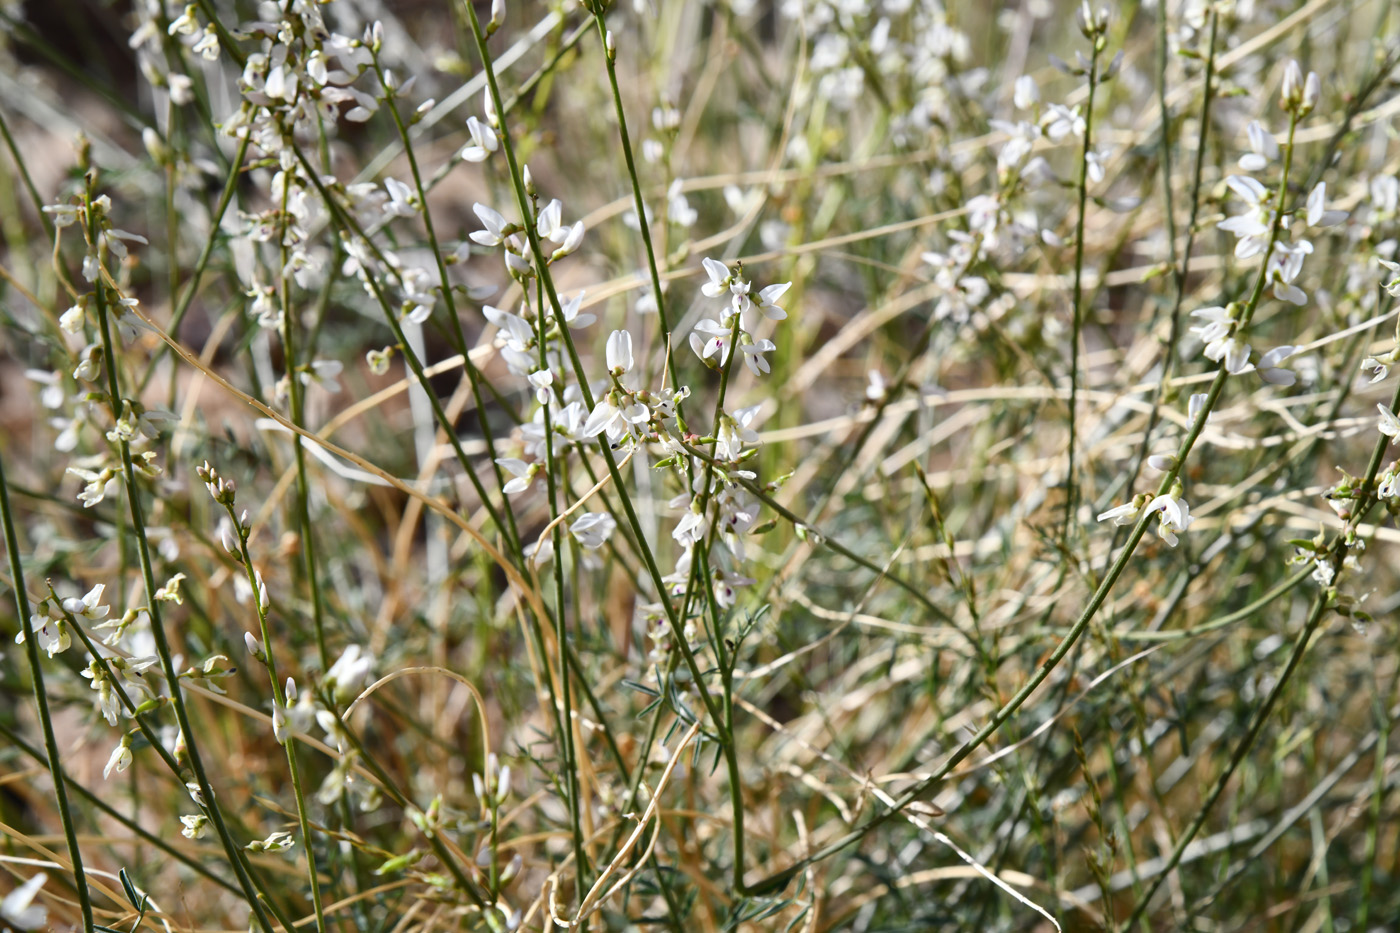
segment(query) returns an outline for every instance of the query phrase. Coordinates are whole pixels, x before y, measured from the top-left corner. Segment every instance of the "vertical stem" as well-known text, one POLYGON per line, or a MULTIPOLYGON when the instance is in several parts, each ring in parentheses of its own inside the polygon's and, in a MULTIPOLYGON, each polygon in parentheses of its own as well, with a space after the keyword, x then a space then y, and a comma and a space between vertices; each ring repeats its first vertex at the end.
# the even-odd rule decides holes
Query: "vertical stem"
MULTIPOLYGON (((231 501, 225 507, 239 537, 240 556, 256 607, 266 666, 270 677, 274 702, 279 708, 278 712, 285 711, 288 703, 284 685, 278 675, 273 644, 263 597, 248 545, 248 533, 240 526, 231 501)), ((290 737, 276 736, 277 740, 284 745, 305 849, 317 933, 325 933, 326 924, 309 817, 296 754, 295 741, 290 737)))
MULTIPOLYGON (((553 572, 555 587, 554 619, 561 702, 560 745, 566 769, 565 779, 572 832, 572 841, 578 874, 577 895, 581 900, 588 887, 587 881, 589 869, 583 844, 578 760, 573 738, 574 732, 568 654, 565 587, 564 583, 562 523, 558 522, 560 508, 558 482, 558 466, 554 448, 551 404, 547 399, 543 404, 547 496, 552 528, 551 543, 554 551, 553 572)), ((536 319, 540 368, 549 371, 546 335, 546 320, 537 285, 536 319)), ((528 216, 527 223, 534 224, 536 218, 528 216)))
MULTIPOLYGON (((296 323, 290 295, 291 282, 286 270, 288 263, 286 210, 292 182, 285 173, 282 188, 279 230, 279 293, 283 326, 284 364, 287 375, 291 422, 300 427, 305 422, 304 404, 305 396, 298 369, 296 338, 296 323)), ((309 490, 307 479, 305 451, 300 436, 292 439, 297 476, 295 512, 300 534, 303 565, 311 595, 313 626, 320 664, 323 672, 331 667, 325 634, 323 608, 316 568, 314 535, 309 514, 309 490)), ((230 517, 238 528, 237 517, 230 511, 230 517)), ((274 690, 279 690, 274 672, 274 690)), ((240 537, 245 537, 240 527, 240 537)))
POLYGON ((1085 245, 1085 225, 1087 201, 1088 157, 1092 149, 1092 138, 1094 103, 1099 75, 1097 65, 1100 52, 1098 37, 1091 41, 1091 54, 1088 72, 1088 93, 1085 115, 1085 125, 1078 180, 1078 214, 1076 230, 1071 347, 1071 380, 1069 402, 1069 432, 1068 455, 1065 479, 1066 485, 1065 513, 1061 539, 1063 545, 1068 547, 1077 501, 1077 485, 1075 481, 1076 425, 1080 346, 1083 313, 1082 302, 1082 276, 1085 245))
POLYGON ((26 592, 14 518, 11 509, 2 458, 0 458, 0 510, 19 620, 32 677, 32 686, 38 714, 44 736, 45 751, 74 875, 74 884, 79 901, 85 933, 94 933, 94 920, 90 894, 86 880, 80 848, 67 794, 65 777, 48 705, 37 639, 30 622, 30 609, 26 592))
MULTIPOLYGON (((636 214, 647 257, 653 293, 666 349, 665 356, 668 374, 672 387, 678 387, 672 344, 670 324, 667 315, 659 271, 646 213, 646 208, 632 149, 619 85, 616 73, 615 50, 608 47, 609 31, 606 26, 604 15, 605 6, 596 0, 584 4, 593 13, 600 40, 604 47, 604 54, 614 105, 625 164, 631 184, 636 214)), ((677 399, 676 407, 679 414, 681 403, 677 399)))

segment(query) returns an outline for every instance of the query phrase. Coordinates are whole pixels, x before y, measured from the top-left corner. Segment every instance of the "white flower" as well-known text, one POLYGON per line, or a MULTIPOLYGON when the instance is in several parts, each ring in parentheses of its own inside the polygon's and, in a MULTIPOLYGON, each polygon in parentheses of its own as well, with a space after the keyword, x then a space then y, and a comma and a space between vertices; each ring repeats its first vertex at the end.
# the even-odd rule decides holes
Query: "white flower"
POLYGON ((740 348, 743 355, 743 360, 755 377, 771 371, 771 366, 762 354, 776 350, 776 346, 771 340, 763 339, 750 344, 744 345, 740 348))
MULTIPOLYGON (((33 631, 41 649, 46 651, 50 658, 68 649, 72 645, 66 619, 53 619, 43 611, 30 615, 30 627, 33 631)), ((25 632, 22 627, 14 638, 17 645, 25 642, 25 632)))
POLYGON ((1146 507, 1149 512, 1155 511, 1159 513, 1158 536, 1170 546, 1174 547, 1178 544, 1177 532, 1184 532, 1194 520, 1189 513, 1189 507, 1185 500, 1168 495, 1163 495, 1151 500, 1146 507))
POLYGON ((384 208, 384 212, 391 217, 413 217, 417 212, 419 207, 416 192, 406 184, 394 178, 386 178, 385 187, 391 200, 384 208))
POLYGON ((1013 103, 1014 107, 1021 110, 1030 109, 1038 102, 1040 97, 1038 88, 1033 78, 1029 75, 1022 75, 1016 79, 1014 84, 1013 103))
POLYGON ((1368 357, 1361 362, 1360 369, 1363 374, 1368 373, 1372 373, 1369 380, 1372 385, 1383 380, 1388 376, 1389 367, 1376 359, 1368 357))
POLYGON ((550 239, 556 242, 562 242, 567 235, 568 228, 562 226, 562 202, 556 198, 550 201, 540 212, 537 220, 536 227, 538 236, 543 239, 550 239))
POLYGON ((762 289, 759 293, 758 306, 763 309, 767 318, 773 320, 784 320, 787 316, 785 311, 776 303, 791 287, 791 281, 784 283, 770 285, 762 289))
POLYGON ((59 323, 62 330, 69 334, 78 334, 82 329, 85 318, 85 308, 80 304, 75 304, 67 309, 60 317, 59 323))
POLYGON ((1133 502, 1112 508, 1098 515, 1096 521, 1101 522, 1111 519, 1115 525, 1120 526, 1130 525, 1135 521, 1141 507, 1133 502))
POLYGON ((62 407, 65 397, 65 393, 61 382, 62 377, 59 372, 34 369, 25 370, 25 377, 43 386, 40 392, 40 401, 42 406, 51 410, 62 407))
MULTIPOLYGON (((563 235, 562 245, 551 254, 550 261, 555 261, 571 254, 576 251, 581 244, 585 231, 585 223, 580 220, 571 227, 565 228, 561 231, 563 235)), ((556 238, 556 243, 561 241, 556 238)))
POLYGON ((626 420, 622 411, 605 398, 598 401, 579 433, 585 437, 595 437, 606 431, 609 441, 619 440, 626 431, 626 420))
POLYGON ((207 835, 209 818, 201 814, 181 815, 180 820, 183 825, 182 835, 192 840, 201 839, 207 835))
POLYGON ((124 737, 122 742, 113 751, 103 771, 104 780, 108 778, 112 771, 125 772, 132 762, 132 755, 130 747, 124 737))
POLYGON ((757 444, 759 440, 758 434, 751 427, 757 419, 764 404, 761 403, 735 411, 733 417, 722 417, 716 436, 716 456, 721 460, 733 461, 738 459, 742 452, 745 444, 757 444))
POLYGON ((64 600, 62 605, 65 611, 95 621, 104 618, 110 610, 110 606, 100 605, 105 584, 97 584, 86 594, 80 598, 69 598, 64 600))
POLYGON ((350 644, 325 675, 325 683, 332 688, 337 699, 347 699, 362 686, 364 682, 371 674, 375 661, 374 655, 355 644, 350 644))
POLYGON ((1394 463, 1380 478, 1377 488, 1377 498, 1385 499, 1393 497, 1400 493, 1400 472, 1396 471, 1394 463))
POLYGON ((63 228, 77 222, 82 211, 81 206, 74 204, 58 204, 56 205, 47 205, 42 208, 43 212, 52 215, 55 227, 63 228))
POLYGON ((1319 77, 1316 72, 1309 71, 1305 81, 1302 104, 1303 112, 1311 112, 1316 106, 1320 98, 1321 86, 1319 77))
POLYGON ((482 310, 487 320, 501 331, 497 338, 511 349, 522 353, 531 348, 536 334, 528 321, 517 315, 489 305, 483 305, 482 310))
POLYGON ((887 395, 887 383, 880 370, 869 370, 868 375, 868 384, 865 392, 867 400, 875 402, 881 401, 887 395))
POLYGON ((730 339, 730 330, 712 319, 706 318, 697 323, 689 339, 693 351, 704 361, 717 354, 717 363, 722 366, 728 358, 730 339))
POLYGON ((1250 352, 1250 346, 1236 337, 1231 336, 1218 339, 1207 345, 1203 354, 1214 362, 1223 360, 1226 371, 1233 375, 1243 372, 1248 363, 1250 352))
POLYGON ((1252 172, 1262 171, 1272 161, 1279 157, 1279 146, 1274 136, 1270 133, 1257 121, 1251 121, 1247 128, 1247 132, 1251 153, 1239 158, 1239 164, 1242 169, 1252 172))
POLYGON ((275 831, 263 840, 250 842, 245 847, 249 852, 273 852, 286 850, 294 846, 295 839, 290 832, 282 831, 275 831))
POLYGON ((688 547, 703 539, 708 523, 703 515, 698 509, 698 502, 692 501, 691 506, 671 534, 681 547, 688 547))
POLYGON ((1302 289, 1292 284, 1294 280, 1301 271, 1305 257, 1312 254, 1313 247, 1310 241, 1303 239, 1294 244, 1277 243, 1274 251, 1269 258, 1267 276, 1273 284, 1273 292, 1276 298, 1301 306, 1307 301, 1307 295, 1302 289))
POLYGON ((596 321, 596 316, 591 313, 580 313, 581 304, 585 293, 581 291, 578 295, 564 301, 561 307, 562 314, 566 323, 571 329, 590 325, 596 321))
POLYGON ((667 219, 678 226, 684 228, 690 228, 698 219, 698 211, 691 206, 682 189, 683 185, 682 179, 676 177, 669 187, 667 193, 667 219))
POLYGON ((1286 66, 1281 91, 1281 106, 1286 110, 1301 102, 1303 91, 1304 79, 1301 69, 1296 60, 1290 60, 1286 66))
POLYGON ((339 393, 342 387, 337 378, 343 370, 343 363, 337 360, 317 360, 311 362, 309 370, 304 370, 299 374, 301 382, 305 385, 315 384, 332 394, 339 393))
POLYGON ((583 514, 569 526, 570 532, 582 547, 590 550, 599 548, 609 539, 616 527, 616 521, 606 512, 590 513, 583 514))
POLYGON ((528 380, 535 390, 535 394, 538 404, 543 405, 550 404, 554 399, 554 393, 552 388, 553 378, 552 372, 546 369, 529 373, 528 380))
POLYGON ((5 924, 11 925, 21 931, 37 930, 46 926, 48 920, 47 907, 42 904, 33 904, 39 890, 46 882, 48 876, 42 872, 33 876, 0 900, 0 920, 5 924))
POLYGON ((1068 135, 1082 136, 1086 128, 1086 123, 1077 106, 1072 110, 1060 104, 1049 104, 1041 122, 1047 136, 1052 142, 1058 142, 1068 135))
POLYGON ((616 377, 631 371, 634 365, 633 344, 630 333, 624 330, 615 330, 608 338, 606 348, 606 361, 609 372, 616 377))
POLYGON ((477 120, 475 115, 467 118, 468 130, 473 142, 461 150, 461 157, 467 161, 477 163, 485 161, 499 147, 498 139, 494 130, 477 120))
POLYGON ((1167 454, 1159 454, 1148 457, 1147 462, 1149 467, 1160 472, 1167 472, 1174 468, 1177 464, 1177 460, 1175 456, 1167 454))
POLYGON ((1095 183, 1102 183, 1105 177, 1105 165, 1106 153, 1091 150, 1085 154, 1086 160, 1086 171, 1089 180, 1095 183))
POLYGON ((1344 222, 1349 215, 1346 211, 1326 210, 1326 182, 1319 182, 1311 191, 1307 200, 1306 213, 1307 225, 1315 227, 1330 227, 1344 222))
POLYGON ((150 326, 133 310, 139 305, 139 300, 135 298, 121 298, 113 308, 113 321, 123 342, 128 343, 135 339, 141 332, 151 330, 150 326))
POLYGON ((160 601, 170 601, 180 605, 183 601, 180 591, 180 584, 187 576, 182 573, 178 573, 167 580, 165 584, 156 591, 155 598, 160 601))
POLYGON ((1400 297, 1400 263, 1391 262, 1384 259, 1377 259, 1380 265, 1391 272, 1392 276, 1389 282, 1382 283, 1382 287, 1393 297, 1400 297))
POLYGON ((1191 332, 1197 334, 1203 342, 1210 343, 1227 336, 1235 322, 1234 318, 1227 308, 1219 306, 1212 306, 1197 309, 1191 312, 1191 317, 1198 317, 1206 321, 1205 325, 1191 327, 1191 332))
POLYGON ((538 466, 527 463, 523 460, 515 458, 498 458, 495 462, 515 477, 506 482, 503 487, 504 494, 511 495, 519 493, 529 489, 538 470, 538 466))
POLYGON ((1281 368, 1278 364, 1295 352, 1296 347, 1289 345, 1285 345, 1270 350, 1263 354, 1256 366, 1256 371, 1264 381, 1272 384, 1284 386, 1292 386, 1297 382, 1297 376, 1293 371, 1281 368))
POLYGON ((755 584, 755 579, 730 572, 716 571, 712 584, 715 601, 719 606, 727 608, 735 604, 737 597, 737 587, 755 584))
POLYGON ((284 705, 274 700, 272 722, 274 737, 279 744, 285 745, 289 735, 288 726, 288 719, 284 705))
MULTIPOLYGON (((1194 422, 1204 407, 1208 397, 1208 393, 1198 393, 1190 395, 1188 406, 1188 417, 1190 421, 1194 422)), ((1213 417, 1213 413, 1207 416, 1207 425, 1213 417)))
POLYGON ((702 264, 708 276, 710 281, 702 287, 702 293, 708 297, 719 297, 729 288, 733 280, 733 275, 725 264, 707 257, 702 260, 702 264))
POLYGON ((1380 420, 1378 428, 1381 433, 1395 440, 1400 439, 1400 419, 1388 408, 1383 404, 1377 402, 1377 408, 1380 413, 1380 420))
POLYGON ((1227 184, 1247 205, 1246 211, 1218 223, 1217 228, 1232 233, 1239 238, 1234 255, 1242 260, 1264 252, 1273 221, 1273 212, 1268 202, 1269 191, 1258 181, 1248 176, 1230 175, 1227 179, 1227 184))
POLYGON ((547 537, 542 541, 531 542, 523 548, 523 555, 532 565, 540 566, 548 563, 552 560, 554 553, 552 538, 547 537))
POLYGON ((473 206, 473 211, 487 229, 483 231, 477 231, 470 234, 470 239, 480 245, 490 247, 498 246, 504 241, 508 225, 504 216, 488 206, 476 202, 473 206))

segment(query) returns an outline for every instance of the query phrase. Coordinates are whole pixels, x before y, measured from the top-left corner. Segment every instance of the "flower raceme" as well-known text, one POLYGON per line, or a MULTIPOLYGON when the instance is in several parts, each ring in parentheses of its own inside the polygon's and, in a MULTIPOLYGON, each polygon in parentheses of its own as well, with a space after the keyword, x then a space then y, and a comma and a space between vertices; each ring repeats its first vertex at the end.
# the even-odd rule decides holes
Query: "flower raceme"
POLYGON ((756 378, 772 371, 765 354, 774 351, 777 345, 757 332, 764 321, 783 321, 788 315, 779 303, 791 286, 791 282, 769 285, 759 290, 755 298, 751 284, 743 275, 742 267, 732 270, 725 264, 708 257, 701 261, 709 281, 703 285, 701 291, 707 297, 716 298, 729 294, 729 304, 721 311, 719 320, 704 318, 694 326, 689 339, 693 352, 709 365, 722 369, 730 355, 736 315, 738 319, 738 339, 744 362, 756 378))

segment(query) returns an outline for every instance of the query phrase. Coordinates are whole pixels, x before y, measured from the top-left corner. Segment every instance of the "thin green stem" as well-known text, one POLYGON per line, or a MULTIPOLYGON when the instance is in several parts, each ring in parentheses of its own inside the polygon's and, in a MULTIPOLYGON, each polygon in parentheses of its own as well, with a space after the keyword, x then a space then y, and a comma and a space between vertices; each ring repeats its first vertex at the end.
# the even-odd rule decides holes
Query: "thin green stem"
MULTIPOLYGON (((254 597, 265 663, 270 679, 274 703, 274 732, 278 716, 285 716, 288 700, 284 685, 278 675, 263 582, 255 570, 248 544, 249 535, 239 522, 231 499, 224 503, 229 519, 238 530, 239 551, 246 578, 254 597)), ((288 734, 274 735, 278 742, 284 745, 306 856, 317 933, 325 933, 326 922, 309 816, 293 738, 288 734)))
MULTIPOLYGON (((297 484, 295 500, 295 515, 299 528, 303 566, 311 596, 313 629, 322 671, 330 669, 330 660, 324 625, 324 614, 316 563, 315 537, 310 517, 305 448, 298 436, 293 443, 297 484)), ((297 322, 290 295, 291 275, 278 274, 279 287, 278 292, 281 306, 284 365, 287 377, 290 421, 295 425, 303 426, 305 422, 305 396, 297 350, 297 322)), ((279 215, 279 269, 285 270, 289 266, 287 207, 292 185, 284 182, 279 215)), ((230 508, 230 519, 237 525, 237 517, 230 508)), ((251 573, 251 565, 245 552, 245 563, 251 573)), ((274 689, 278 689, 274 672, 274 689)), ((316 882, 313 866, 313 888, 316 882)), ((311 362, 309 356, 306 365, 310 368, 311 362)), ((316 897, 319 912, 319 893, 316 897)), ((326 282, 327 296, 330 283, 326 282)))
MULTIPOLYGON (((542 406, 545 438, 547 499, 552 528, 551 542, 554 553, 553 574, 555 593, 554 623, 562 709, 560 721, 560 746, 566 769, 566 784, 573 846, 578 875, 577 895, 581 898, 588 887, 589 864, 584 847, 577 754, 574 737, 565 588, 563 543, 558 484, 559 466, 555 451, 551 401, 554 397, 552 387, 542 406)), ((539 364, 542 370, 549 371, 545 318, 542 307, 536 307, 536 318, 539 364)))
POLYGON ((1069 547, 1078 497, 1075 476, 1077 438, 1076 433, 1080 346, 1083 315, 1082 297, 1083 293, 1082 280, 1085 246, 1085 224, 1086 220, 1089 159, 1091 153, 1095 95, 1099 81, 1098 64, 1101 40, 1095 38, 1091 43, 1091 53, 1088 71, 1088 91, 1084 119, 1085 123, 1077 186, 1078 208, 1076 227, 1074 274, 1072 296, 1072 311, 1070 385, 1068 423, 1069 433, 1065 479, 1066 487, 1065 513, 1061 538, 1062 546, 1069 547))
POLYGON ((92 933, 94 926, 93 910, 76 829, 67 794, 67 785, 46 694, 37 636, 30 622, 30 612, 17 536, 16 525, 11 508, 3 462, 0 457, 0 511, 9 561, 19 622, 24 636, 26 654, 31 672, 32 690, 44 738, 45 752, 70 858, 85 933, 92 933))
MULTIPOLYGON (((604 55, 625 164, 631 185, 638 225, 645 248, 653 295, 666 351, 665 356, 668 376, 672 387, 679 387, 672 347, 672 334, 648 220, 646 207, 631 145, 620 88, 616 72, 616 51, 611 42, 611 34, 604 19, 605 5, 597 0, 584 3, 593 14, 600 40, 604 48, 604 55)), ((680 403, 678 399, 676 411, 680 412, 680 403)))

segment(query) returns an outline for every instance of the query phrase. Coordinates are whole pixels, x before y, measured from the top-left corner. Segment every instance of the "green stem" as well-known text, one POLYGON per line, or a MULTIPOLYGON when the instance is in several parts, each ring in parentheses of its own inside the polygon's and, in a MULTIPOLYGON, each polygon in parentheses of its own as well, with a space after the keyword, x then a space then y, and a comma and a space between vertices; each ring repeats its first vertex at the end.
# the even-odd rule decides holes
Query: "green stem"
MULTIPOLYGON (((298 436, 293 443, 297 480, 295 512, 300 534, 303 565, 311 595, 313 628, 322 671, 330 668, 329 652, 325 633, 323 605, 316 568, 315 539, 309 513, 309 487, 307 477, 305 449, 298 436)), ((296 322, 290 294, 291 278, 283 272, 278 275, 281 286, 278 290, 281 305, 284 364, 287 376, 290 419, 294 425, 303 426, 305 421, 305 394, 300 378, 296 339, 296 322)), ((288 181, 283 183, 279 229, 279 268, 285 270, 288 265, 287 230, 287 206, 292 184, 288 181)), ((251 573, 251 563, 247 555, 245 542, 245 564, 251 573)), ((230 506, 230 518, 238 528, 237 518, 230 506)), ((280 690, 273 671, 274 690, 280 690)), ((316 880, 313 867, 313 888, 316 880)), ((307 367, 312 363, 308 354, 307 367)), ((240 527, 240 537, 245 537, 240 527)), ((260 618, 264 615, 260 607, 260 618)))
POLYGON ((24 635, 26 654, 31 671, 32 687, 38 715, 42 728, 47 760, 70 857, 85 933, 92 933, 94 926, 93 910, 74 822, 67 795, 66 782, 45 688, 37 638, 30 622, 30 609, 24 583, 24 577, 13 513, 11 509, 2 458, 0 458, 0 510, 20 625, 24 635))
MULTIPOLYGON (((663 294, 660 275, 646 214, 646 207, 631 145, 620 88, 616 72, 616 50, 609 47, 610 33, 606 26, 604 15, 605 5, 597 0, 583 4, 593 13, 600 41, 604 47, 604 55, 625 163, 631 185, 639 228, 646 252, 653 294, 666 350, 665 357, 670 384, 673 388, 679 386, 672 351, 672 337, 663 294)), ((680 400, 676 404, 678 415, 680 411, 680 400)))
MULTIPOLYGON (((551 543, 554 551, 553 572, 555 595, 554 623, 562 708, 560 724, 560 745, 566 768, 566 784, 573 846, 578 875, 577 896, 581 899, 588 888, 589 865, 583 843, 578 759, 574 738, 565 589, 562 526, 559 517, 558 465, 554 448, 551 404, 547 400, 542 406, 544 423, 547 499, 552 528, 551 543)), ((540 368, 549 372, 544 309, 538 306, 535 314, 540 368)))
MULTIPOLYGON (((275 712, 285 713, 288 703, 284 685, 278 676, 267 610, 259 578, 254 568, 248 544, 248 533, 239 522, 231 500, 224 504, 230 520, 238 531, 240 554, 247 581, 254 596, 266 667, 270 678, 274 702, 278 708, 275 712)), ((295 741, 289 736, 275 736, 284 745, 305 849, 317 933, 325 933, 326 923, 309 817, 296 752, 295 741)))
POLYGON ((1091 40, 1091 55, 1088 73, 1088 92, 1085 114, 1085 124, 1078 179, 1078 214, 1076 228, 1074 276, 1072 299, 1072 316, 1069 412, 1069 435, 1065 481, 1066 485, 1065 515, 1061 539, 1063 546, 1068 547, 1077 501, 1077 485, 1074 477, 1076 454, 1076 423, 1080 345, 1083 315, 1082 298, 1082 276, 1085 247, 1085 227, 1087 203, 1088 158, 1092 148, 1092 136, 1095 96, 1099 77, 1097 64, 1100 52, 1100 39, 1091 40))

